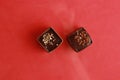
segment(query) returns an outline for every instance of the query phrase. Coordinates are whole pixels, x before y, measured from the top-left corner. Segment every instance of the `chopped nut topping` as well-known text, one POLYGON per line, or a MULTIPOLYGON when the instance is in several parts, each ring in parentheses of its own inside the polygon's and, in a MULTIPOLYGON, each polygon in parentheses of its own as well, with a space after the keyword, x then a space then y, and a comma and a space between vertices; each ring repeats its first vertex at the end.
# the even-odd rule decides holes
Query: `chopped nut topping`
POLYGON ((53 45, 53 43, 55 40, 54 36, 52 35, 54 34, 46 33, 43 35, 43 40, 42 40, 46 46, 47 45, 50 44, 48 45, 53 45))
POLYGON ((88 42, 89 44, 89 39, 86 32, 84 31, 81 32, 77 31, 77 35, 73 38, 78 42, 79 45, 83 45, 83 46, 87 44, 88 42))

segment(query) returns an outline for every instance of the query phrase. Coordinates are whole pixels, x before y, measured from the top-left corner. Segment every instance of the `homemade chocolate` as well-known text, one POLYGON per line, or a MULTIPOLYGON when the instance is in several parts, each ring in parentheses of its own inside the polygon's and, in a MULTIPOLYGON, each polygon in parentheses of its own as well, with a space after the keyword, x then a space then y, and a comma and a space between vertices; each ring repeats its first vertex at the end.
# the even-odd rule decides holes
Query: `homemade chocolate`
POLYGON ((38 41, 44 49, 48 52, 50 52, 59 46, 62 42, 62 40, 58 35, 52 28, 48 28, 45 32, 41 33, 43 34, 39 36, 38 41))
POLYGON ((82 50, 92 44, 92 41, 89 35, 86 30, 82 27, 78 29, 74 32, 69 35, 67 39, 69 44, 70 44, 71 47, 77 52, 81 51, 82 50))

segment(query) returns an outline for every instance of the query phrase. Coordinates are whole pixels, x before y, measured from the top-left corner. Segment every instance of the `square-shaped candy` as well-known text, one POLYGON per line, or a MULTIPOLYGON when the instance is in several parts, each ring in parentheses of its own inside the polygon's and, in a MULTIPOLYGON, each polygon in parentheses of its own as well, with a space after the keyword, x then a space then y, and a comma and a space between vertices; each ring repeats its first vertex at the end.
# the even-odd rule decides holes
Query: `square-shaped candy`
POLYGON ((74 32, 69 35, 67 39, 69 44, 70 44, 71 47, 77 52, 81 51, 82 50, 92 44, 92 41, 89 35, 86 30, 82 27, 78 29, 74 32))
POLYGON ((38 41, 44 49, 48 52, 50 52, 59 46, 62 42, 62 40, 58 35, 52 28, 49 28, 41 34, 38 38, 38 41))

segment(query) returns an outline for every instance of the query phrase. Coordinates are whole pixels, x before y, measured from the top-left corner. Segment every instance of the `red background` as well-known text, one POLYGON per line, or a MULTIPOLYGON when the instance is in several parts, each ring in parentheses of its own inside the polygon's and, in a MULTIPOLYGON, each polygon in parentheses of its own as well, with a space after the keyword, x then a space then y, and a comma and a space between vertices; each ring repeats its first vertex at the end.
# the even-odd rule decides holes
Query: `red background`
POLYGON ((120 24, 120 0, 0 0, 0 80, 120 80, 120 24), (81 26, 84 26, 91 36, 93 40, 93 44, 79 53, 74 52, 67 43, 66 38, 68 34, 76 29, 81 26), (36 41, 37 36, 50 26, 52 26, 58 34, 60 34, 64 41, 62 45, 58 48, 49 54, 42 48, 40 46, 36 41))

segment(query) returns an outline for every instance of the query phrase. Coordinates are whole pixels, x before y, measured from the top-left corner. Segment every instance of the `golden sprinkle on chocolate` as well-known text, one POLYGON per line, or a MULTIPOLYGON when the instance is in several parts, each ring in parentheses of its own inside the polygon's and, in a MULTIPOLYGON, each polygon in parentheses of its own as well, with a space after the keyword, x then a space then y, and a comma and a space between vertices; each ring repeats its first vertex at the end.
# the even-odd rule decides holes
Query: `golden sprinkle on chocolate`
POLYGON ((42 40, 46 46, 47 45, 50 44, 48 45, 53 45, 53 43, 55 40, 53 34, 47 33, 46 32, 43 36, 43 40, 42 40))
POLYGON ((77 35, 73 38, 78 42, 79 45, 83 45, 83 46, 87 44, 85 43, 89 43, 89 39, 86 32, 84 31, 81 32, 77 31, 77 35))

